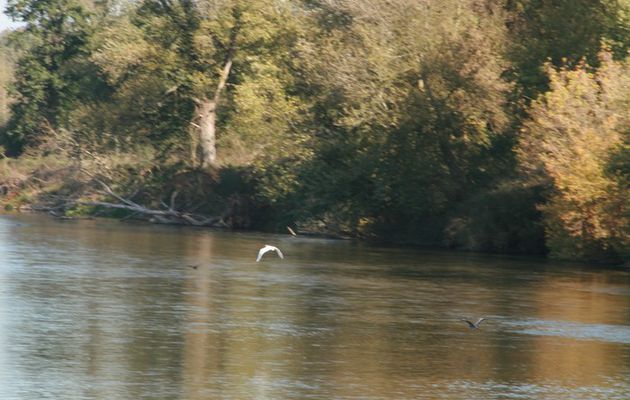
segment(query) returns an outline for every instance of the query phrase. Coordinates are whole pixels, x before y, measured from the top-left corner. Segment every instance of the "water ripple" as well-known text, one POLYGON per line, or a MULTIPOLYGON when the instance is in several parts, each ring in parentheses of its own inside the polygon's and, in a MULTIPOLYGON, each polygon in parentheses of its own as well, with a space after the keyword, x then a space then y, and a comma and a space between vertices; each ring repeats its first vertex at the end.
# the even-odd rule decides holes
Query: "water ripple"
POLYGON ((630 326, 626 325, 596 324, 589 324, 567 321, 543 320, 533 319, 531 320, 507 321, 502 324, 509 326, 513 332, 531 335, 556 336, 582 340, 591 340, 617 343, 630 344, 630 326))

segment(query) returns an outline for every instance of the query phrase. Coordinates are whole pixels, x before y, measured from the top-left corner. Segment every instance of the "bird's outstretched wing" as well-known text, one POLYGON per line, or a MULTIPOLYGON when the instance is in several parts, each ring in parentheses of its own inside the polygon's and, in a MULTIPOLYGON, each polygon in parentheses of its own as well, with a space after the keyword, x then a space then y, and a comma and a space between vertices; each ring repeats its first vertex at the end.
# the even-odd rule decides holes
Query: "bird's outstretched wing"
POLYGON ((259 250, 258 255, 256 261, 257 262, 259 262, 264 254, 269 250, 267 245, 259 250))
POLYGON ((478 327, 480 325, 482 321, 486 320, 486 318, 482 317, 481 319, 480 317, 474 325, 476 325, 478 327))
POLYGON ((459 320, 462 320, 460 321, 466 322, 471 329, 472 329, 476 328, 475 324, 470 321, 466 319, 463 318, 459 320))
POLYGON ((272 249, 275 250, 280 258, 283 259, 284 259, 284 256, 280 249, 279 249, 275 247, 272 249))
POLYGON ((270 251, 274 251, 278 254, 281 259, 284 259, 284 255, 282 253, 277 247, 268 245, 265 245, 264 247, 260 249, 257 257, 256 262, 259 262, 262 258, 264 254, 270 251))

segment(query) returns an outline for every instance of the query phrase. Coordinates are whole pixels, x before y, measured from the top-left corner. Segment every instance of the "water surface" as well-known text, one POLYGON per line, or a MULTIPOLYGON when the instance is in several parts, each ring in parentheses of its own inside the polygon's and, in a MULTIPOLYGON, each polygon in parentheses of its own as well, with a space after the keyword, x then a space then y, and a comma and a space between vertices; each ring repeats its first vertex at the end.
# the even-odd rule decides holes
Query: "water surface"
POLYGON ((0 399, 483 399, 630 399, 630 272, 526 258, 422 251, 407 248, 377 247, 352 242, 249 233, 218 232, 201 229, 137 225, 108 221, 61 221, 42 216, 1 216, 0 221, 0 399), (287 255, 283 261, 269 253, 260 264, 255 262, 258 249, 265 244, 277 245, 287 255), (490 317, 479 330, 471 331, 458 318, 490 317))

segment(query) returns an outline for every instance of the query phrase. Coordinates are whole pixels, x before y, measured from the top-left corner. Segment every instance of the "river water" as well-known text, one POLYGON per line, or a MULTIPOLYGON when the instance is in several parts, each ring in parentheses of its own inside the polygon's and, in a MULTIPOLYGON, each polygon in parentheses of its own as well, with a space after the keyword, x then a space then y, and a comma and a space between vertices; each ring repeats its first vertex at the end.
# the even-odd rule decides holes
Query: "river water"
POLYGON ((519 257, 491 256, 372 246, 352 242, 252 233, 218 232, 200 229, 128 224, 112 221, 61 221, 42 216, 0 216, 0 399, 440 399, 630 399, 630 272, 519 257), (285 260, 268 253, 260 263, 254 262, 259 248, 266 244, 277 245, 285 254, 285 260), (459 318, 489 317, 478 330, 469 330, 459 318))

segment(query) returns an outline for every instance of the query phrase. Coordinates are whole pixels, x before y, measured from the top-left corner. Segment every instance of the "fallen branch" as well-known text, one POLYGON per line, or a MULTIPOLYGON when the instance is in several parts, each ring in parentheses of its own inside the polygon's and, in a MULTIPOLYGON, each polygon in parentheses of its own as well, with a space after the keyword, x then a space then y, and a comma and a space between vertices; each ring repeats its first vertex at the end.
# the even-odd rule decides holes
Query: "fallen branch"
POLYGON ((175 200, 179 191, 174 191, 170 197, 170 205, 162 204, 165 210, 156 210, 145 207, 135 202, 116 193, 106 183, 87 171, 82 170, 104 189, 100 192, 116 199, 120 203, 116 203, 101 201, 74 201, 69 203, 71 204, 127 210, 136 215, 140 214, 152 217, 152 221, 167 224, 180 224, 198 226, 227 227, 222 217, 211 217, 196 215, 175 210, 175 200))
POLYGON ((100 201, 76 201, 75 204, 80 205, 104 207, 131 211, 137 214, 141 214, 156 217, 156 220, 161 223, 178 223, 187 224, 195 226, 227 227, 220 217, 202 217, 172 210, 156 210, 137 205, 120 204, 100 201))

